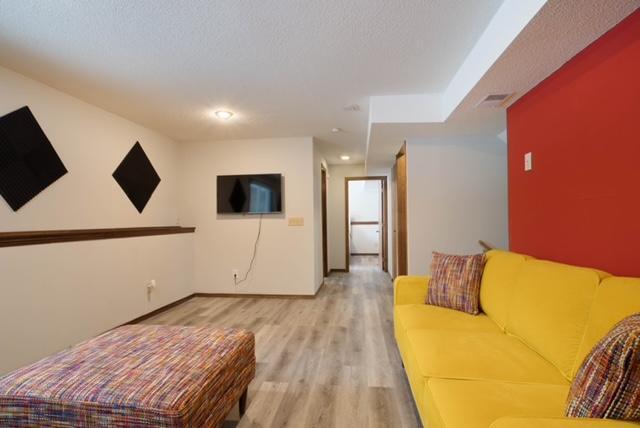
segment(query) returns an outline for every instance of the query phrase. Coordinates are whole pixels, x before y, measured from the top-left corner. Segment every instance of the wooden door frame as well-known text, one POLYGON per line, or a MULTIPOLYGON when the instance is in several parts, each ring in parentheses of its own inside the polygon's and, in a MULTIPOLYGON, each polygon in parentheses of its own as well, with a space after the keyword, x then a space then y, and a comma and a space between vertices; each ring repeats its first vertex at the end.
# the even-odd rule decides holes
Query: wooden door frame
POLYGON ((387 176, 359 176, 354 177, 345 177, 345 218, 344 222, 345 228, 345 271, 349 273, 350 253, 349 226, 349 181, 381 181, 382 203, 383 203, 381 219, 382 225, 382 247, 380 251, 380 255, 382 259, 382 268, 384 272, 388 272, 388 243, 388 217, 387 176))
POLYGON ((394 238, 396 245, 394 249, 394 257, 396 264, 394 268, 396 276, 408 274, 408 243, 407 206, 408 202, 407 185, 407 162, 406 143, 405 141, 396 156, 396 163, 394 164, 396 189, 395 196, 396 203, 394 209, 394 220, 396 227, 395 236, 394 238), (398 159, 404 156, 404 186, 402 194, 399 190, 400 184, 398 178, 398 159), (400 209, 398 201, 403 201, 403 210, 400 209))
POLYGON ((323 277, 327 277, 329 274, 328 250, 328 246, 327 231, 328 233, 327 218, 328 213, 327 210, 327 170, 323 164, 321 164, 321 201, 322 223, 322 240, 323 262, 323 277))

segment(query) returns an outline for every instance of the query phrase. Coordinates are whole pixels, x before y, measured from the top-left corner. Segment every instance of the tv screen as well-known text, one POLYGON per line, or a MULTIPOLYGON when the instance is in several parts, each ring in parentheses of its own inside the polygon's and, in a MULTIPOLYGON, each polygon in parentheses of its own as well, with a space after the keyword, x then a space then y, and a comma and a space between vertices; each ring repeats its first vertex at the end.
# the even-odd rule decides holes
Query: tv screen
POLYGON ((256 175, 231 175, 217 176, 217 211, 219 214, 234 213, 248 213, 253 214, 274 213, 278 213, 282 212, 282 174, 258 174, 256 175))

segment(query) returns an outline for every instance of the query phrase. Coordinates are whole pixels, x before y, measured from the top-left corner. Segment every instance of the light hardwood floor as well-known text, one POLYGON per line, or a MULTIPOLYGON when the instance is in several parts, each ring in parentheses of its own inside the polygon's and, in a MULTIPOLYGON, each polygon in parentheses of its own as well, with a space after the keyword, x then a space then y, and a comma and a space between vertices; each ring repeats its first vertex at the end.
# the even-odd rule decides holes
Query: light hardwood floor
POLYGON ((363 258, 350 273, 332 274, 314 299, 241 298, 195 298, 145 321, 146 324, 198 325, 244 328, 254 331, 256 339, 257 374, 250 386, 246 414, 238 421, 237 405, 224 427, 420 427, 419 421, 393 336, 392 315, 392 285, 388 275, 363 258))

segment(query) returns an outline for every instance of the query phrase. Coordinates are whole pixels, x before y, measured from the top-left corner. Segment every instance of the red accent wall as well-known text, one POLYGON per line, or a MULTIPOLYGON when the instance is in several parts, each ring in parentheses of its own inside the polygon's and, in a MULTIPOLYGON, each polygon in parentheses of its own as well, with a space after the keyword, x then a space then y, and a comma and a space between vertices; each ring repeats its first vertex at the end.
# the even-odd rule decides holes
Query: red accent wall
POLYGON ((640 276, 640 8, 577 55, 511 106, 507 111, 509 155, 509 216, 510 246, 512 250, 551 260, 603 269, 615 275, 640 276), (524 172, 524 156, 528 151, 533 153, 533 171, 524 172))

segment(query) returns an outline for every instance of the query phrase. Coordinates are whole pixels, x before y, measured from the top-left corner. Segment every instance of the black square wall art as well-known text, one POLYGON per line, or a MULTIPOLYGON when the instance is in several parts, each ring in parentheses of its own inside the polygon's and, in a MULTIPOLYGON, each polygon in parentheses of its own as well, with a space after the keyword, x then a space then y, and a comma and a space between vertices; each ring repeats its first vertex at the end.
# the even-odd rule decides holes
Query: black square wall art
POLYGON ((113 174, 114 178, 140 213, 142 213, 145 207, 161 180, 139 142, 135 144, 116 169, 113 174))
POLYGON ((47 137, 29 108, 25 106, 0 118, 0 194, 15 212, 67 172, 67 170, 47 137))

